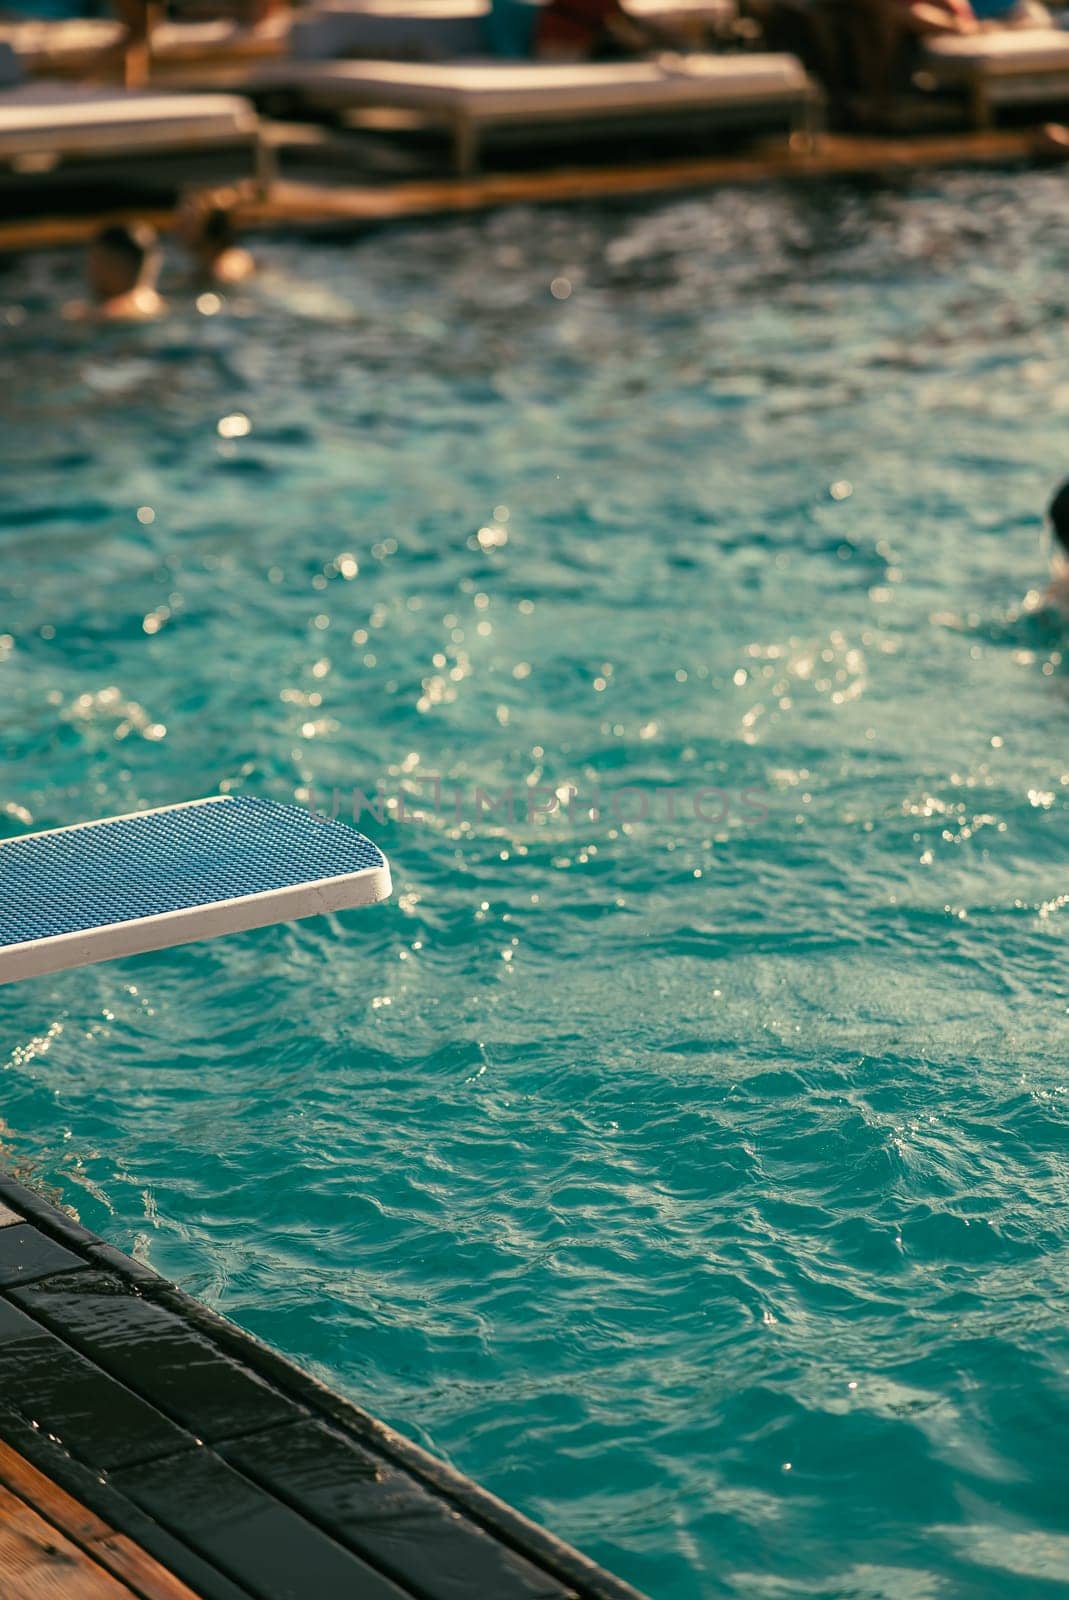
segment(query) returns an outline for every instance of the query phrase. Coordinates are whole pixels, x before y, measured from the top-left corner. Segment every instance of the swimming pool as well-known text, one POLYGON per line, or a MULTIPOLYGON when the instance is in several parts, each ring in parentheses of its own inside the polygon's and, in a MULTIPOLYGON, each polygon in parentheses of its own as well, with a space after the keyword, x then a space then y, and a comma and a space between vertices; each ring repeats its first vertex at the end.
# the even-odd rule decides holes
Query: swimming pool
POLYGON ((275 797, 406 796, 405 820, 361 820, 392 857, 392 905, 2 989, 2 1158, 102 1231, 658 1598, 1042 1596, 1069 1580, 1064 1481, 1067 1259, 1065 673, 1059 630, 1019 608, 1043 572, 1039 512, 1067 462, 1065 175, 951 177, 897 189, 736 190, 626 210, 513 212, 340 243, 270 243, 256 290, 144 329, 61 328, 48 309, 79 291, 77 259, 17 263, 3 276, 2 828, 11 833, 227 789, 275 797))

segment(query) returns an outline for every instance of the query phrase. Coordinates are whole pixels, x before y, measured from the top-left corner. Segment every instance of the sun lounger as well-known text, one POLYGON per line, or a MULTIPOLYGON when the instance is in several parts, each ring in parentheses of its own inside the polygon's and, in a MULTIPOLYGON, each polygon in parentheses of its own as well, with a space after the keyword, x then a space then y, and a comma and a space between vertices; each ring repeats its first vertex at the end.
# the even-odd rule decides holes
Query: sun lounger
POLYGON ((163 20, 151 28, 151 59, 162 64, 224 60, 237 64, 279 54, 287 40, 291 23, 290 14, 277 11, 251 27, 227 18, 199 22, 163 20))
POLYGON ((147 44, 146 65, 150 80, 155 83, 202 88, 232 88, 241 94, 247 72, 267 61, 283 57, 288 49, 293 13, 288 11, 271 13, 252 27, 227 18, 199 22, 162 20, 151 28, 147 44))
POLYGON ((990 126, 998 108, 1069 104, 1069 32, 1046 28, 1004 29, 971 36, 957 36, 932 39, 925 48, 919 82, 926 87, 963 91, 968 95, 974 126, 990 126))
POLYGON ((209 170, 215 175, 256 172, 266 175, 256 112, 247 100, 229 95, 201 95, 97 89, 37 80, 0 92, 0 181, 40 180, 48 176, 108 177, 132 183, 137 174, 169 162, 187 182, 209 170))
POLYGON ((111 18, 72 18, 49 20, 0 20, 0 43, 10 47, 26 74, 57 76, 77 75, 91 67, 106 52, 120 50, 126 32, 119 21, 111 18))
MULTIPOLYGON (((345 57, 391 60, 455 61, 489 54, 492 0, 319 0, 295 15, 290 36, 290 54, 296 58, 319 61, 345 57)), ((698 39, 726 30, 738 15, 737 0, 623 0, 624 8, 640 19, 660 22, 698 39)), ((527 0, 534 7, 539 0, 527 0)))
POLYGON ((739 54, 674 56, 619 62, 572 65, 481 62, 445 65, 380 61, 288 62, 266 70, 257 87, 280 88, 308 110, 338 112, 385 108, 406 110, 451 131, 456 169, 463 174, 476 170, 481 141, 490 136, 520 136, 527 145, 591 134, 630 134, 701 128, 812 130, 820 96, 798 59, 788 55, 739 54))
POLYGON ((389 867, 380 849, 352 828, 301 809, 254 797, 220 797, 0 841, 0 983, 21 979, 346 908, 366 906, 387 898, 391 891, 389 867))
MULTIPOLYGON (((126 32, 120 21, 111 18, 0 21, 0 45, 8 44, 29 76, 76 77, 94 69, 110 53, 118 63, 126 32)), ((218 67, 240 65, 281 54, 288 35, 290 16, 285 13, 272 15, 252 29, 229 19, 184 22, 161 20, 151 30, 150 57, 153 66, 166 68, 205 63, 218 67)))

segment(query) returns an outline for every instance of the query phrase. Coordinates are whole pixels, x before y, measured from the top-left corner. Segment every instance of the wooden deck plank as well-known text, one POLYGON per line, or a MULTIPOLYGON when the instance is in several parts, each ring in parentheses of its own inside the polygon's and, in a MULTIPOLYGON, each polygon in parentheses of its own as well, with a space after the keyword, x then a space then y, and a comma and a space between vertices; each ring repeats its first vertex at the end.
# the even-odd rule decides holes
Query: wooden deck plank
MULTIPOLYGON (((126 1536, 115 1532, 108 1524, 0 1440, 0 1493, 19 1500, 36 1511, 55 1536, 65 1536, 120 1582, 117 1594, 138 1596, 138 1600, 197 1600, 193 1592, 126 1536)), ((0 1545, 0 1574, 5 1585, 8 1577, 4 1550, 0 1545)), ((1 1591, 7 1600, 6 1586, 1 1591)))
POLYGON ((545 171, 483 174, 477 177, 407 180, 367 187, 303 183, 280 179, 266 200, 250 201, 240 209, 244 226, 271 226, 279 222, 308 223, 333 220, 385 221, 415 216, 479 210, 505 205, 571 202, 784 179, 846 176, 867 173, 898 173, 956 165, 997 165, 1027 157, 1035 145, 1035 133, 1028 130, 994 130, 983 134, 955 134, 909 138, 827 136, 813 152, 791 149, 782 141, 752 148, 748 153, 711 157, 670 159, 628 167, 566 167, 545 171))
POLYGON ((124 1580, 140 1600, 199 1600, 194 1591, 158 1563, 155 1559, 129 1538, 119 1533, 109 1533, 106 1538, 94 1542, 90 1548, 95 1558, 114 1575, 124 1580))
POLYGON ((0 1486, 17 1495, 35 1508, 65 1534, 81 1544, 107 1537, 112 1531, 106 1523, 68 1494, 7 1444, 0 1440, 0 1486))
MULTIPOLYGON (((755 146, 744 154, 672 159, 625 167, 567 167, 541 171, 488 173, 471 179, 433 178, 366 184, 277 181, 266 198, 244 201, 234 219, 241 230, 348 224, 355 226, 484 210, 510 204, 573 203, 779 180, 845 177, 868 174, 899 175, 942 168, 1002 165, 1027 159, 1036 150, 1036 131, 1026 128, 911 136, 827 135, 813 152, 789 148, 783 141, 755 146)), ((171 212, 116 208, 103 214, 28 218, 0 224, 0 253, 85 243, 102 223, 143 217, 165 232, 174 222, 171 212)))
POLYGON ((0 1485, 0 1571, 2 1575, 4 1600, 55 1600, 58 1595, 67 1600, 133 1600, 133 1590, 104 1569, 78 1546, 66 1538, 21 1499, 0 1485))

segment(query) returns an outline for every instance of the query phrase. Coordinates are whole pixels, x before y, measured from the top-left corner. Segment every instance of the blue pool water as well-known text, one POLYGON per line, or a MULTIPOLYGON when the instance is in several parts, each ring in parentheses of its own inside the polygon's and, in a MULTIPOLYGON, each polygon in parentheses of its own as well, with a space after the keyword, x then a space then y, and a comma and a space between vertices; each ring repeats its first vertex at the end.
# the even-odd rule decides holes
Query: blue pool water
POLYGON ((1060 630, 1020 605, 1045 572, 1040 510, 1069 463, 1069 215, 1061 175, 950 177, 898 190, 742 190, 605 213, 515 211, 340 243, 265 243, 262 283, 216 314, 197 314, 178 290, 171 319, 143 329, 59 327, 48 309, 79 290, 75 257, 21 261, 3 277, 2 829, 8 834, 213 792, 406 795, 423 819, 362 820, 392 856, 397 894, 391 905, 0 989, 0 1157, 102 1231, 657 1597, 1050 1600, 1069 1584, 1066 880, 1067 680, 1060 630), (525 787, 576 788, 571 815, 524 815, 525 787), (480 814, 475 788, 520 802, 480 814))

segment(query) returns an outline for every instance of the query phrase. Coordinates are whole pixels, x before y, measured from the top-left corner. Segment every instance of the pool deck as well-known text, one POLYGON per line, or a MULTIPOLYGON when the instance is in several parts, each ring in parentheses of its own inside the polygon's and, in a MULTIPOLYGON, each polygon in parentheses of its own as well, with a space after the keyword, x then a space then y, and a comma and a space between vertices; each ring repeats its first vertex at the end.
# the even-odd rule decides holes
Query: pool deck
MULTIPOLYGON (((532 205, 595 202, 772 181, 798 181, 855 177, 897 181, 914 173, 953 168, 999 167, 1027 162, 1034 154, 1037 134, 1034 127, 908 135, 825 135, 814 150, 792 149, 782 139, 754 144, 742 152, 614 166, 565 166, 533 171, 492 171, 467 179, 445 176, 398 177, 362 183, 344 182, 340 171, 324 182, 282 178, 274 183, 268 196, 243 201, 234 220, 243 231, 354 230, 401 221, 479 212, 513 204, 532 205)), ((0 253, 85 243, 103 221, 146 215, 143 207, 133 212, 117 208, 104 214, 34 216, 0 223, 0 253)), ((329 136, 306 129, 297 134, 280 129, 277 138, 297 137, 306 144, 321 139, 328 162, 344 165, 344 151, 329 145, 329 136)), ((171 225, 171 212, 159 210, 148 217, 163 231, 171 225)))
POLYGON ((134 1260, 126 1257, 16 1180, 0 1175, 0 1593, 4 1600, 132 1600, 544 1600, 642 1600, 632 1589, 134 1260))

